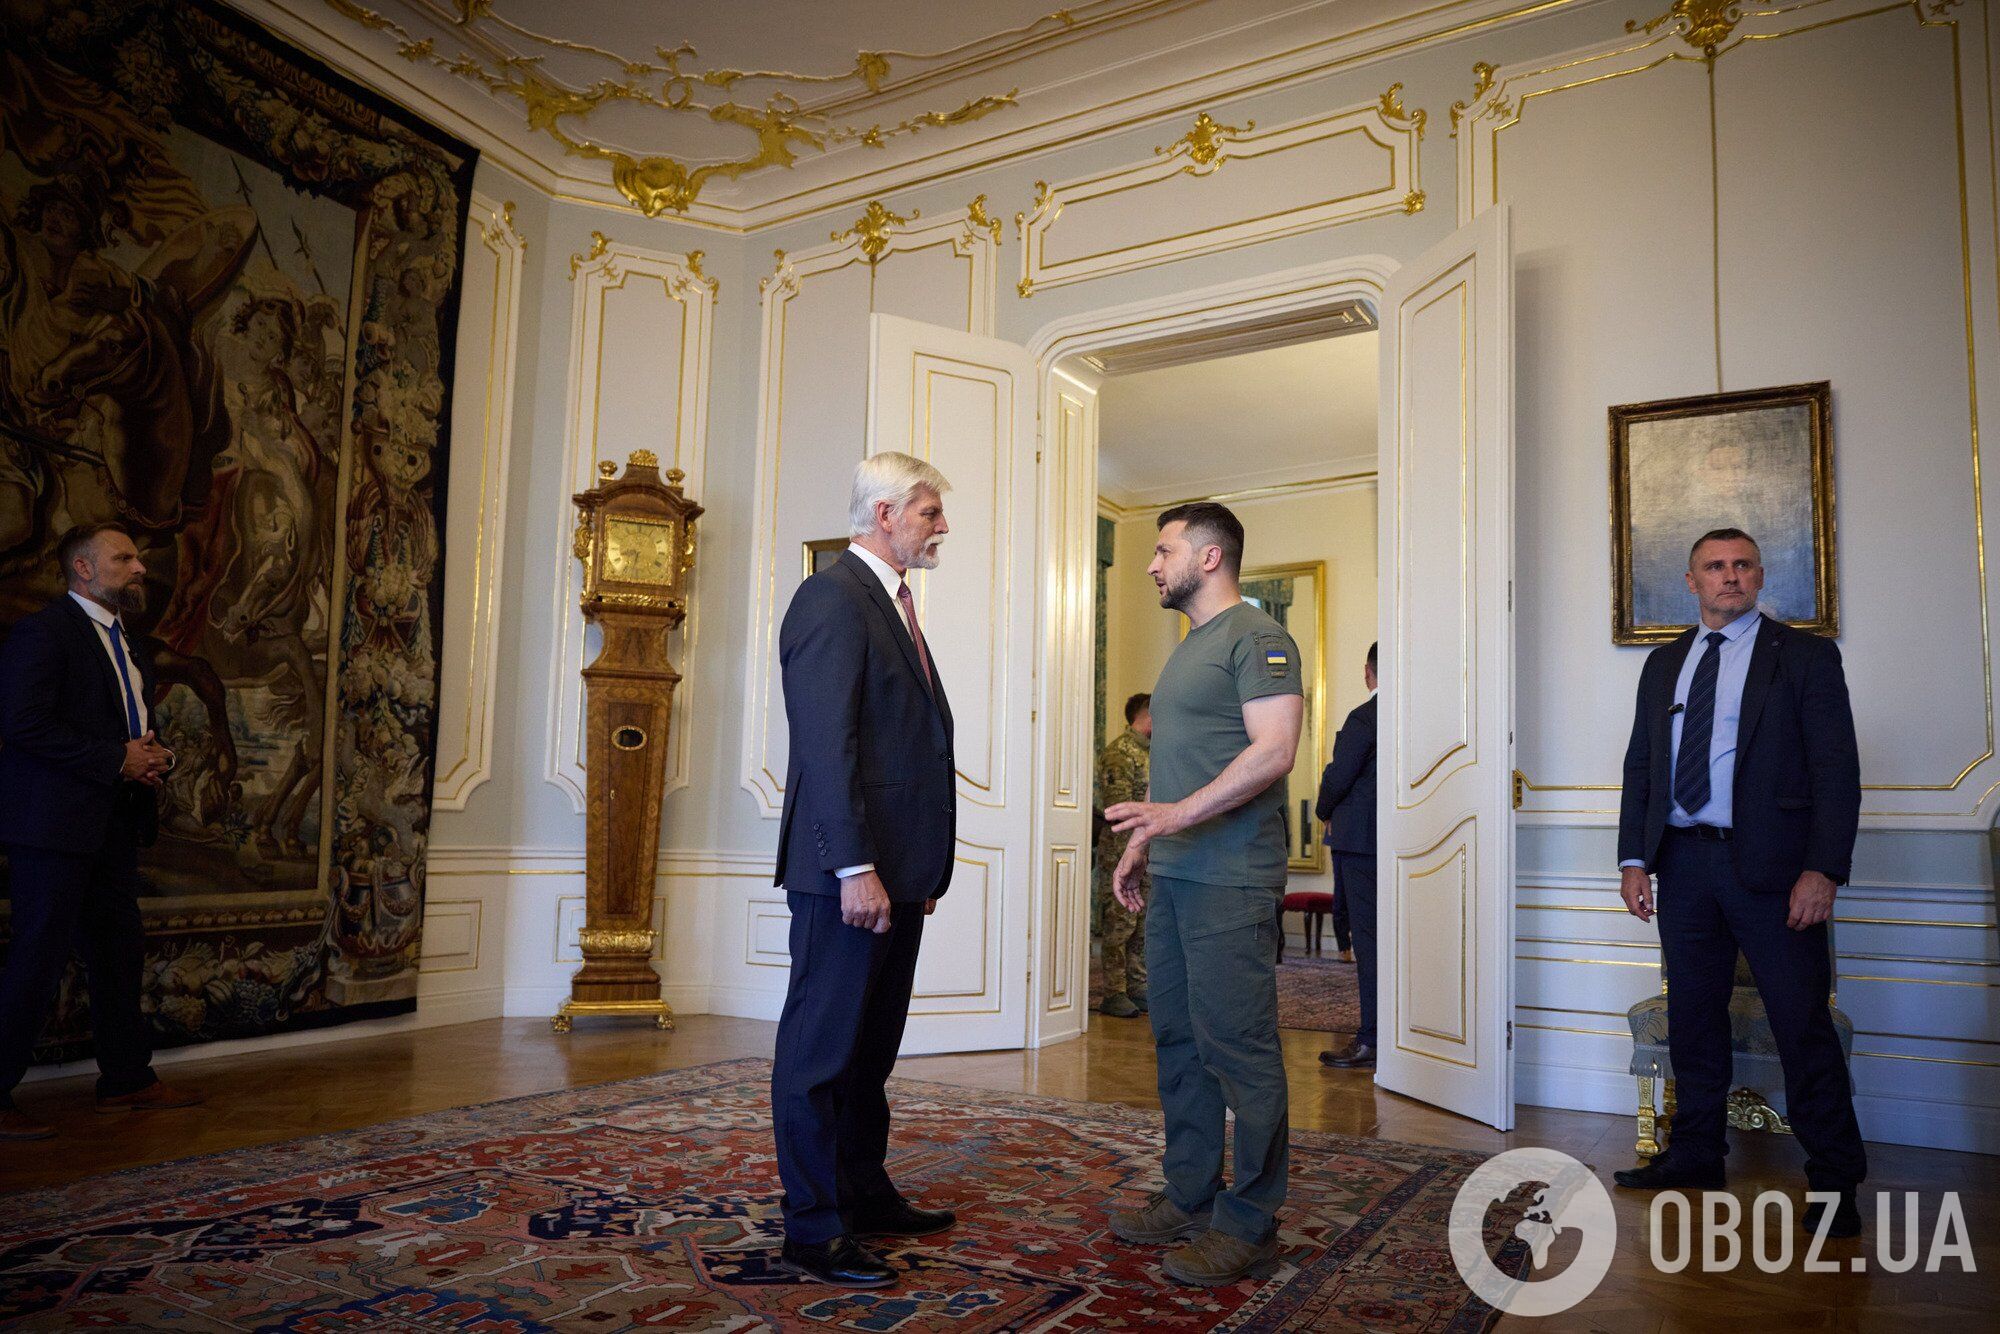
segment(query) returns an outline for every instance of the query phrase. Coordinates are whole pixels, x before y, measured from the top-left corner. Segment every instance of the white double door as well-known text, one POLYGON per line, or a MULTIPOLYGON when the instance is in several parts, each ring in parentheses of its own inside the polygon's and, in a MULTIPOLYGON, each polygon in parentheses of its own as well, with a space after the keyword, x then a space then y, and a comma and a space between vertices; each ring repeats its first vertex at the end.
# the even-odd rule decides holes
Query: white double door
MULTIPOLYGON (((1512 255, 1506 208, 1495 206, 1391 278, 1381 302, 1380 538, 1379 977, 1377 1084, 1505 1129, 1513 1124, 1513 632, 1512 255)), ((1089 775, 1089 729, 1035 726, 1036 660, 1037 600, 1073 600, 1069 566, 1095 558, 1079 534, 1044 532, 1036 462, 1038 369, 1023 347, 950 329, 878 314, 873 321, 868 451, 901 450, 929 460, 950 479, 943 567, 915 579, 921 617, 957 722, 959 840, 952 888, 927 926, 904 1053, 1017 1048, 1029 1042, 1032 999, 1079 987, 1081 978, 1031 985, 1038 930, 1049 939, 1040 959, 1054 973, 1080 972, 1084 860, 1071 856, 1069 893, 1034 884, 1041 862, 1088 846, 1088 802, 1036 791, 1035 773, 1089 775), (1040 757, 1036 747, 1074 747, 1076 754, 1040 757)), ((1050 634, 1088 635, 1087 619, 1047 608, 1050 634)), ((1082 662, 1089 649, 1079 642, 1063 657, 1082 662)))

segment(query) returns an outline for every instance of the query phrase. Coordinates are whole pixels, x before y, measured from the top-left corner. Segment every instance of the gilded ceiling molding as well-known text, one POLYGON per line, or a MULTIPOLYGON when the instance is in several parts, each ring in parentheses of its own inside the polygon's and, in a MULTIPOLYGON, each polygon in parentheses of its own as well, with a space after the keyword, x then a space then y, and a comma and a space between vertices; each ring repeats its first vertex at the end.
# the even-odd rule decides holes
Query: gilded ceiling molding
POLYGON ((847 143, 879 148, 892 138, 970 123, 1015 103, 1018 88, 971 98, 952 108, 922 112, 892 124, 851 122, 803 99, 823 88, 849 88, 856 112, 880 98, 892 75, 892 58, 928 66, 967 50, 1056 25, 1067 29, 1077 21, 1067 10, 939 52, 858 52, 850 69, 829 73, 699 68, 694 46, 655 47, 650 58, 635 58, 535 31, 493 12, 494 0, 457 0, 455 26, 467 42, 449 54, 389 17, 349 0, 324 0, 342 18, 395 39, 398 56, 475 84, 497 97, 522 103, 530 131, 546 135, 571 155, 607 162, 617 191, 647 216, 688 211, 708 182, 794 164, 801 153, 820 153, 847 143), (755 150, 733 160, 695 164, 662 154, 635 153, 587 137, 580 128, 606 106, 642 107, 666 120, 687 114, 741 127, 755 137, 755 150), (547 73, 546 57, 557 52, 584 56, 616 65, 617 75, 578 86, 547 73), (773 85, 757 105, 733 99, 741 84, 773 85), (496 41, 490 29, 501 30, 511 41, 496 41))
POLYGON ((1426 197, 1419 181, 1419 149, 1428 114, 1405 108, 1398 83, 1373 101, 1260 131, 1252 120, 1237 128, 1203 110, 1181 138, 1154 149, 1151 158, 1056 184, 1038 180, 1032 209, 1014 215, 1023 245, 1017 294, 1026 300, 1042 289, 1138 269, 1370 217, 1422 211, 1426 197), (1186 181, 1212 177, 1230 162, 1234 189, 1216 194, 1186 181))

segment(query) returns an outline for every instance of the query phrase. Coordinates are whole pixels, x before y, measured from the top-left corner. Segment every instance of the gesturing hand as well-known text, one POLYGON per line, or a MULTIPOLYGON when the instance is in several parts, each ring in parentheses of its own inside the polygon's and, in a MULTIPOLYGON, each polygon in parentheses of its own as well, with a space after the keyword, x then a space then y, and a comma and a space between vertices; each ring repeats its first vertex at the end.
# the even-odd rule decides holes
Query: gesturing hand
POLYGON ((891 926, 891 902, 877 873, 871 870, 841 879, 841 913, 844 924, 882 934, 888 932, 891 926))
POLYGON ((1149 841, 1153 838, 1178 832, 1187 826, 1179 804, 1138 801, 1113 804, 1105 810, 1105 817, 1114 831, 1133 833, 1133 842, 1149 841))

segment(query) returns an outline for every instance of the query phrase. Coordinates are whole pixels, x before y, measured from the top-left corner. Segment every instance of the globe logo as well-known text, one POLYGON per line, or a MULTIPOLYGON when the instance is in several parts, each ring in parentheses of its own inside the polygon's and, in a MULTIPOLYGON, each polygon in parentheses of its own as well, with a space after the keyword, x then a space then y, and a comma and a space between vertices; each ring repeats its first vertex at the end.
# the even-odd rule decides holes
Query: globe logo
POLYGON ((1451 1252, 1460 1275, 1474 1293, 1498 1311, 1528 1318, 1564 1312, 1595 1290, 1608 1270, 1616 1245, 1617 1224, 1609 1193, 1583 1163, 1551 1149, 1525 1148, 1500 1153, 1474 1170, 1459 1190, 1453 1204, 1448 1231, 1451 1252), (1537 1186, 1526 1214, 1514 1229, 1514 1236, 1528 1245, 1530 1265, 1519 1279, 1500 1271, 1487 1252, 1483 1229, 1489 1208, 1507 1201, 1521 1186, 1537 1186), (1558 1273, 1544 1275, 1553 1243, 1572 1230, 1579 1235, 1575 1258, 1558 1273))

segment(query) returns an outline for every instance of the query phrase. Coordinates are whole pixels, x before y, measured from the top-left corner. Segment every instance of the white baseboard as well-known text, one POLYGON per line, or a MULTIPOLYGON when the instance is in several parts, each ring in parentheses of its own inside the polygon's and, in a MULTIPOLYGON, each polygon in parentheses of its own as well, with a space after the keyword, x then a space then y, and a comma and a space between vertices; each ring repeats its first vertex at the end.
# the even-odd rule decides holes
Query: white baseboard
POLYGON ((1628 1074, 1614 1070, 1518 1061, 1515 1068, 1515 1095, 1517 1103, 1558 1109, 1588 1111, 1630 1116, 1636 1113, 1637 1100, 1636 1081, 1628 1074))
POLYGON ((774 1021, 779 1018, 785 999, 785 991, 782 986, 775 990, 729 985, 714 985, 709 988, 709 1010, 714 1014, 774 1021))
MULTIPOLYGON (((419 1008, 410 1014, 303 1031, 179 1047, 157 1053, 152 1061, 156 1069, 224 1056, 254 1054, 347 1041, 495 1018, 502 1014, 502 996, 499 987, 466 990, 420 1000, 419 1008)), ((89 1059, 30 1068, 22 1082, 30 1083, 96 1073, 96 1063, 89 1059)))

